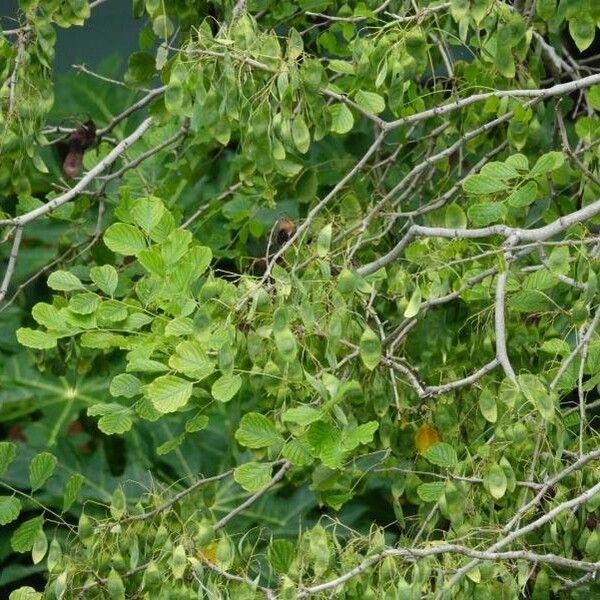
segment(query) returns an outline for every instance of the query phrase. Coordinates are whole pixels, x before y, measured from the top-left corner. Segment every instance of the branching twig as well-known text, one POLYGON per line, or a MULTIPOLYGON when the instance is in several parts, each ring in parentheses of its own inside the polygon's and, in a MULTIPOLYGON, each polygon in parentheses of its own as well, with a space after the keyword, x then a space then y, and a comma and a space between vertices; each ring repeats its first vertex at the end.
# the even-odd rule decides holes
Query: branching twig
POLYGON ((218 574, 227 580, 246 584, 253 590, 257 589, 265 594, 265 595, 268 600, 274 600, 277 598, 274 590, 265 586, 257 585, 257 583, 248 577, 236 575, 225 570, 213 563, 203 558, 202 564, 214 572, 218 574))
POLYGON ((8 291, 11 280, 14 273, 17 258, 21 242, 23 230, 23 226, 17 226, 15 230, 12 248, 9 257, 7 266, 4 277, 0 286, 0 303, 4 300, 8 291))
POLYGON ((45 204, 22 215, 8 219, 4 219, 0 221, 0 225, 5 225, 24 226, 39 217, 46 215, 73 199, 78 195, 101 173, 105 170, 113 163, 136 141, 141 138, 150 126, 152 122, 152 118, 148 117, 126 138, 121 141, 117 146, 81 178, 76 185, 67 192, 51 200, 45 204))
POLYGON ((277 472, 268 483, 261 488, 246 500, 218 521, 214 526, 215 531, 221 529, 234 518, 253 504, 269 490, 277 484, 284 477, 286 472, 291 468, 291 464, 285 460, 277 472))

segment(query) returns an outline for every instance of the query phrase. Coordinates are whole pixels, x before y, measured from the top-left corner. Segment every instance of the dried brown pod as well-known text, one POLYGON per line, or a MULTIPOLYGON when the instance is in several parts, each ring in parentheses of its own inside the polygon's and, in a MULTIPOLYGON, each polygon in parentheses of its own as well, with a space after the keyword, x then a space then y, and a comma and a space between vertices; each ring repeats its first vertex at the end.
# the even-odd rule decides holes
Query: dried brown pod
POLYGON ((276 239, 278 244, 282 245, 289 241, 293 235, 295 231, 295 226, 294 222, 290 219, 286 217, 283 217, 278 220, 277 225, 277 234, 276 239))
POLYGON ((62 165, 64 175, 68 178, 76 176, 81 171, 83 156, 84 152, 96 143, 96 126, 93 120, 89 119, 86 123, 83 124, 63 140, 57 143, 57 147, 62 165))

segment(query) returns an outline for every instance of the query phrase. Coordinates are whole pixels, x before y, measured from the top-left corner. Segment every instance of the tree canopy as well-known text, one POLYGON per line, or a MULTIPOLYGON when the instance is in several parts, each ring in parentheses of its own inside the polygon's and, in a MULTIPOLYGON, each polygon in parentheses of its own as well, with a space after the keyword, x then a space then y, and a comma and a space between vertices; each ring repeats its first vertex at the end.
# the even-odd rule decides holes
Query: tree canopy
POLYGON ((97 70, 81 64, 57 78, 53 72, 57 29, 88 26, 106 0, 20 0, 16 21, 3 18, 0 39, 0 255, 0 520, 0 591, 12 600, 232 598, 237 599, 589 598, 600 593, 600 305, 600 116, 600 4, 589 0, 236 0, 137 0, 122 5, 140 21, 139 50, 119 61, 109 55, 97 70))

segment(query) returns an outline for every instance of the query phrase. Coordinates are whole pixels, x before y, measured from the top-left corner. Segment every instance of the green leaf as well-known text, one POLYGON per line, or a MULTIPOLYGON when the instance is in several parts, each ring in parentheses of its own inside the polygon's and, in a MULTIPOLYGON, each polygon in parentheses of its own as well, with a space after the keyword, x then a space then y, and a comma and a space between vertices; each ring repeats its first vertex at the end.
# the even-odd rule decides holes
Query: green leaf
POLYGON ((166 273, 166 267, 164 259, 161 253, 160 247, 154 246, 152 248, 148 248, 143 250, 138 253, 138 261, 148 273, 155 275, 162 278, 166 273))
POLYGON ((221 402, 229 402, 237 393, 241 387, 242 380, 239 374, 224 374, 214 382, 211 388, 211 393, 213 397, 221 402))
POLYGON ((295 336, 289 328, 274 330, 274 337, 276 346, 285 362, 291 362, 295 360, 297 353, 297 345, 295 336))
POLYGON ((451 204, 446 207, 445 216, 445 227, 453 229, 463 229, 467 227, 467 218, 465 213, 461 207, 457 204, 451 204))
POLYGON ((369 370, 375 369, 379 363, 382 355, 381 342, 378 336, 368 327, 366 327, 360 339, 359 346, 360 356, 363 363, 369 370))
POLYGON ((20 553, 25 553, 31 551, 35 540, 45 521, 41 515, 28 520, 21 524, 11 537, 11 546, 14 551, 20 553))
POLYGON ((507 304, 510 309, 520 312, 541 312, 546 311, 552 308, 552 304, 547 296, 543 293, 537 290, 531 289, 527 289, 511 296, 509 299, 507 304))
POLYGON ((505 163, 513 167, 519 171, 529 171, 529 162, 526 156, 520 153, 515 154, 510 156, 505 160, 505 163))
POLYGON ((269 483, 271 479, 272 467, 269 463, 248 462, 238 467, 234 471, 234 478, 237 483, 248 492, 253 492, 257 491, 269 483))
POLYGON ((155 73, 155 62, 153 56, 145 52, 134 52, 129 56, 128 63, 128 68, 125 79, 129 85, 136 86, 143 86, 149 83, 151 78, 155 73))
POLYGON ((480 411, 483 416, 488 422, 493 423, 497 422, 497 407, 496 400, 495 396, 493 392, 487 388, 484 388, 481 392, 479 399, 479 405, 480 411))
POLYGON ((565 160, 563 152, 553 151, 542 155, 538 159, 532 170, 531 170, 529 175, 533 177, 546 174, 562 166, 565 160))
POLYGON ((413 291, 413 292, 406 308, 403 315, 406 319, 412 318, 417 315, 420 309, 421 303, 421 290, 418 284, 413 291))
POLYGON ((110 510, 111 516, 115 519, 120 519, 126 513, 127 509, 127 500, 125 495, 121 486, 117 486, 114 491, 111 498, 110 510))
POLYGON ((305 466, 310 464, 313 462, 313 458, 310 447, 306 442, 300 439, 291 439, 285 443, 282 452, 283 457, 295 466, 305 466))
POLYGON ((142 358, 137 359, 133 358, 128 364, 127 367, 127 371, 131 371, 151 373, 157 373, 167 371, 168 367, 161 363, 161 362, 150 359, 146 359, 142 358))
POLYGON ((342 443, 344 450, 349 451, 354 449, 360 445, 368 444, 373 441, 374 434, 377 430, 379 426, 379 423, 375 421, 370 421, 353 428, 347 432, 345 431, 342 439, 342 443))
POLYGON ((328 65, 329 69, 337 73, 354 75, 354 68, 351 62, 340 60, 335 59, 333 60, 329 60, 328 65))
POLYGON ((67 328, 67 324, 58 309, 54 306, 46 303, 40 302, 35 305, 32 310, 32 316, 36 321, 39 324, 47 328, 47 329, 60 330, 67 328))
POLYGON ((19 499, 13 496, 0 496, 0 525, 6 525, 17 519, 21 510, 21 503, 19 499))
POLYGON ((507 213, 507 209, 503 204, 497 203, 480 203, 470 206, 467 212, 469 218, 474 225, 479 226, 485 226, 499 221, 503 221, 507 213))
POLYGON ((131 215, 135 223, 147 234, 159 223, 164 214, 165 210, 163 203, 159 198, 153 197, 136 199, 131 209, 131 215))
POLYGON ((0 442, 0 477, 2 477, 6 472, 9 466, 12 462, 16 455, 16 445, 11 442, 4 442, 0 442))
POLYGON ((587 93, 589 105, 590 104, 594 110, 600 111, 600 83, 590 87, 587 93))
POLYGON ((113 567, 110 571, 106 581, 106 589, 108 593, 108 597, 112 600, 125 600, 125 587, 123 582, 120 576, 116 570, 113 567))
POLYGON ((509 187, 506 181, 489 175, 481 174, 475 174, 465 179, 463 186, 464 192, 471 194, 491 194, 504 191, 509 187))
POLYGON ((176 337, 193 334, 194 330, 193 322, 190 318, 186 317, 178 317, 168 322, 165 328, 165 335, 170 336, 178 336, 176 337))
POLYGON ((24 346, 35 349, 50 349, 56 347, 57 343, 57 337, 49 333, 22 327, 17 330, 16 335, 18 342, 24 346))
POLYGON ((317 242, 317 255, 320 257, 324 257, 328 255, 330 250, 332 235, 332 225, 333 224, 329 223, 321 229, 318 235, 317 242))
POLYGON ((548 258, 548 263, 549 263, 551 272, 557 275, 564 275, 568 273, 570 269, 570 252, 568 247, 558 247, 553 249, 548 258))
POLYGON ((442 480, 438 482, 430 482, 424 483, 418 486, 416 490, 418 495, 423 501, 428 502, 435 502, 440 499, 444 492, 445 484, 442 480))
POLYGON ((536 12, 539 17, 545 21, 549 21, 553 17, 556 15, 557 7, 557 0, 536 0, 536 12))
POLYGON ((182 373, 189 377, 199 381, 207 377, 212 374, 215 368, 214 362, 208 359, 207 355, 198 342, 188 341, 184 341, 177 345, 175 354, 171 355, 169 359, 169 366, 177 371, 182 373))
POLYGON ((156 410, 162 413, 174 412, 180 408, 186 405, 191 395, 193 387, 192 383, 179 377, 171 375, 166 375, 157 378, 145 387, 145 394, 151 401, 156 410))
POLYGON ((336 103, 328 106, 329 113, 331 117, 331 125, 330 130, 335 133, 341 134, 345 134, 352 130, 354 123, 354 119, 352 113, 346 104, 342 103, 336 103))
POLYGON ((39 564, 46 554, 48 547, 48 541, 45 533, 42 528, 40 528, 34 540, 32 550, 32 561, 34 565, 39 564))
POLYGON ((111 265, 105 265, 98 267, 92 267, 90 270, 90 278, 95 285, 103 292, 108 295, 112 296, 118 284, 118 274, 116 269, 111 265))
POLYGON ((130 374, 123 373, 114 377, 110 383, 109 392, 114 397, 123 396, 121 397, 131 398, 141 394, 141 381, 136 377, 130 374))
POLYGON ((100 322, 104 325, 109 325, 114 326, 127 318, 128 314, 127 308, 123 303, 116 300, 104 300, 98 307, 96 311, 96 316, 99 322, 100 322))
POLYGON ((569 345, 565 340, 557 338, 551 338, 553 339, 546 340, 540 345, 540 350, 551 355, 559 355, 566 356, 571 353, 571 349, 569 345))
POLYGON ((316 421, 310 425, 306 435, 307 442, 311 445, 316 456, 327 466, 333 469, 341 468, 344 455, 344 450, 341 443, 341 436, 339 430, 330 423, 322 421, 316 421))
POLYGON ((503 497, 506 492, 508 482, 504 471, 501 466, 494 462, 486 472, 484 479, 484 486, 494 499, 499 499, 503 497))
POLYGON ((354 96, 355 102, 371 114, 379 114, 385 110, 385 102, 383 97, 377 93, 360 90, 354 96))
POLYGON ((157 454, 161 456, 165 455, 179 447, 186 437, 183 433, 178 436, 176 436, 168 440, 164 443, 159 446, 156 450, 157 454))
POLYGON ((39 489, 50 478, 54 471, 58 462, 56 457, 52 454, 47 452, 42 452, 34 457, 31 462, 29 468, 29 480, 32 491, 39 489))
POLYGON ((304 426, 309 424, 319 419, 321 415, 321 411, 309 406, 301 406, 288 409, 282 415, 283 421, 295 423, 304 426))
POLYGON ((73 312, 77 314, 87 315, 95 312, 99 302, 99 298, 95 294, 89 293, 81 293, 83 294, 78 294, 72 297, 69 303, 69 309, 73 312))
POLYGON ((536 182, 532 180, 530 180, 515 190, 508 196, 507 201, 510 206, 517 207, 523 207, 528 206, 536 200, 538 186, 536 182))
POLYGON ((185 431, 189 433, 196 432, 204 429, 208 426, 209 422, 209 417, 201 413, 199 413, 194 417, 186 421, 185 426, 185 431))
POLYGON ((480 171, 480 175, 484 175, 496 180, 510 180, 519 177, 519 173, 516 168, 509 163, 495 161, 491 161, 483 166, 480 171))
POLYGON ((118 434, 122 434, 130 430, 133 424, 131 416, 131 412, 129 408, 120 407, 120 410, 113 411, 102 416, 98 421, 98 428, 104 433, 108 435, 118 434))
POLYGON ((161 244, 161 254, 166 265, 175 265, 185 256, 188 251, 192 238, 191 232, 187 230, 177 229, 170 233, 165 241, 161 244))
POLYGON ((122 223, 115 223, 106 230, 103 237, 105 243, 107 247, 116 253, 126 256, 136 255, 146 248, 146 241, 144 236, 139 229, 131 225, 122 223))
POLYGON ((68 572, 64 570, 56 579, 54 582, 54 593, 57 600, 62 600, 67 588, 67 580, 68 572))
POLYGON ((63 504, 62 511, 63 513, 69 510, 77 498, 79 492, 85 480, 84 476, 78 473, 73 473, 70 477, 65 487, 63 497, 63 504))
POLYGON ((553 287, 557 284, 557 280, 548 269, 540 269, 528 275, 523 282, 523 289, 530 289, 540 291, 546 290, 553 287))
POLYGON ((272 539, 267 550, 267 559, 270 565, 276 572, 287 575, 296 555, 296 547, 292 542, 286 539, 272 539))
POLYGON ((444 442, 438 442, 428 447, 423 454, 428 461, 437 466, 448 468, 452 468, 455 467, 458 461, 457 454, 454 448, 450 445, 444 442))
POLYGON ((292 121, 291 132, 294 144, 299 152, 303 154, 307 152, 310 146, 310 132, 302 115, 298 114, 292 121))
POLYGON ((243 446, 250 448, 258 448, 267 447, 279 444, 283 441, 281 436, 277 431, 273 422, 263 415, 255 412, 251 412, 244 415, 241 420, 240 425, 235 435, 238 442, 243 446))
POLYGON ((36 591, 31 587, 27 586, 23 586, 11 592, 9 596, 9 600, 42 600, 42 593, 36 591))
POLYGON ((518 376, 518 381, 521 391, 526 398, 535 405, 543 417, 548 420, 552 420, 554 416, 555 408, 554 398, 548 390, 545 384, 539 378, 534 375, 526 373, 518 376))
POLYGON ((48 277, 47 284, 51 289, 59 291, 70 291, 82 289, 83 285, 77 276, 67 271, 60 270, 54 272, 48 277))
MULTIPOLYGON (((175 579, 179 579, 183 577, 188 564, 188 561, 186 555, 185 548, 181 543, 174 548, 171 559, 170 565, 172 574, 175 579)), ((225 541, 228 541, 225 537, 225 541)))
POLYGON ((596 24, 591 14, 586 10, 582 9, 577 12, 576 16, 569 21, 569 31, 579 51, 582 52, 588 48, 592 43, 594 39, 596 31, 596 24))

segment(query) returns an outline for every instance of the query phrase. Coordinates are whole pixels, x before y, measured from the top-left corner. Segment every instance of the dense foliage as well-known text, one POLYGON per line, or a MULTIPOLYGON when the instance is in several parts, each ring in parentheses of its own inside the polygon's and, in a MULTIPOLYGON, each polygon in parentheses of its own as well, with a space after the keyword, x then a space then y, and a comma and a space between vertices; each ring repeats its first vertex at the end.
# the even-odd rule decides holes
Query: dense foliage
POLYGON ((593 58, 600 5, 590 0, 450 0, 365 0, 133 1, 133 14, 140 19, 139 50, 129 57, 123 78, 109 59, 99 74, 84 67, 53 81, 56 28, 84 26, 104 0, 20 0, 19 22, 5 25, 0 41, 0 151, 1 236, 0 333, 0 593, 17 599, 150 598, 588 598, 600 593, 600 452, 599 448, 600 322, 598 274, 600 267, 600 80, 593 58))

